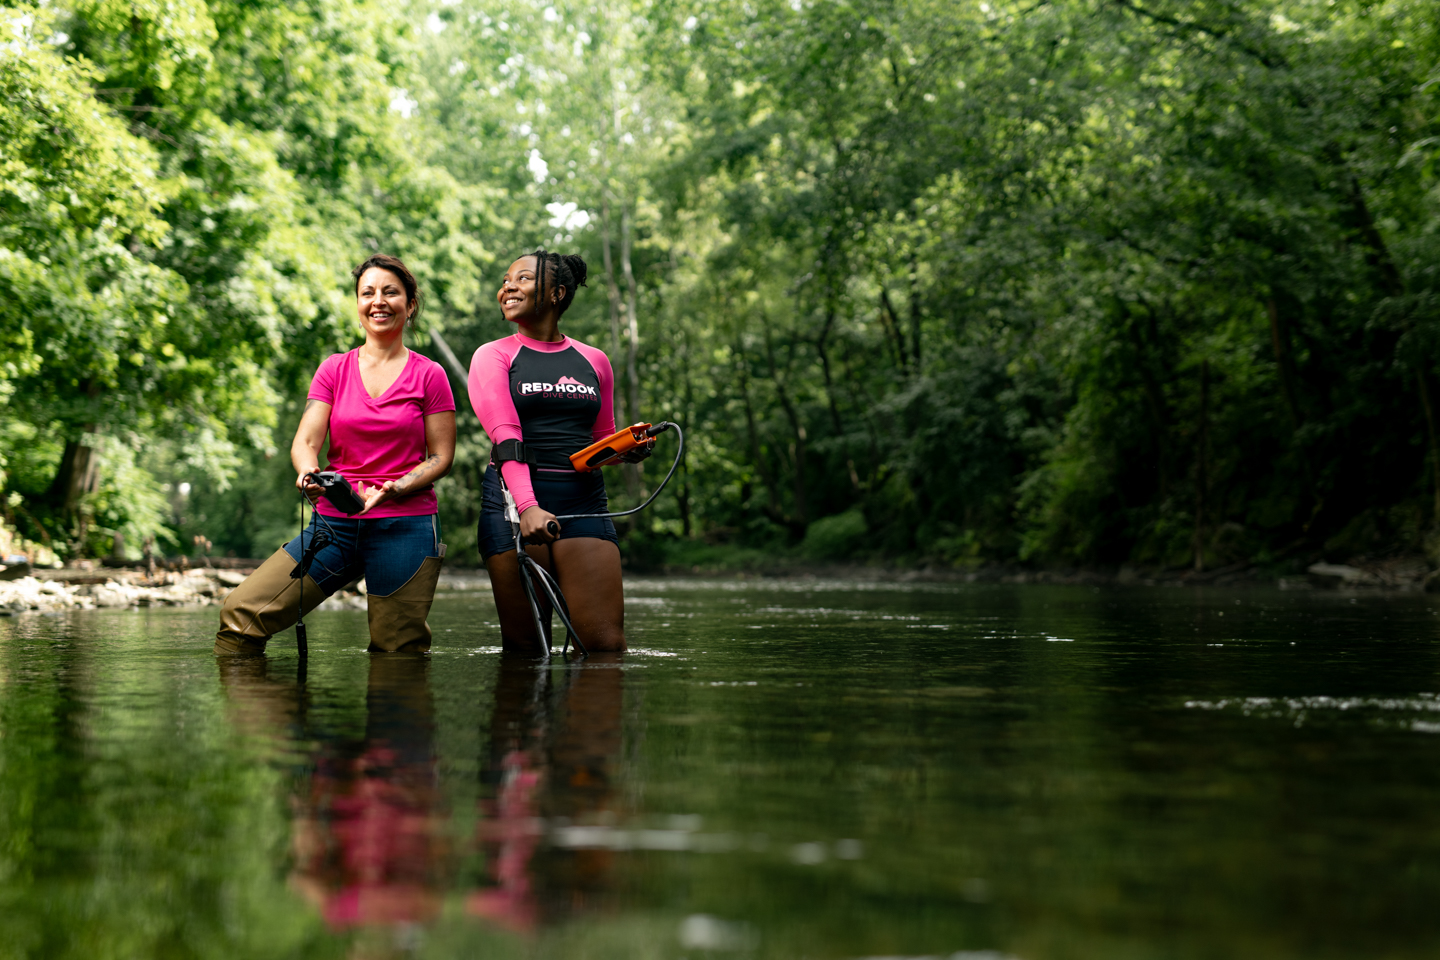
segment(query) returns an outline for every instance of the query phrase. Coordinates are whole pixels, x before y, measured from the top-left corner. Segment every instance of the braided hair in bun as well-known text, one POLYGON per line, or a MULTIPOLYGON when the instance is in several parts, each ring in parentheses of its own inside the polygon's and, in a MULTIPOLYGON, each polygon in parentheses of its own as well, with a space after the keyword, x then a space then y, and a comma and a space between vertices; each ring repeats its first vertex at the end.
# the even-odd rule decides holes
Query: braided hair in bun
POLYGON ((533 254, 537 261, 537 303, 542 303, 547 283, 564 287, 565 295, 558 303, 559 312, 563 315, 570 305, 578 288, 585 285, 588 272, 585 262, 578 254, 564 255, 539 248, 533 254))

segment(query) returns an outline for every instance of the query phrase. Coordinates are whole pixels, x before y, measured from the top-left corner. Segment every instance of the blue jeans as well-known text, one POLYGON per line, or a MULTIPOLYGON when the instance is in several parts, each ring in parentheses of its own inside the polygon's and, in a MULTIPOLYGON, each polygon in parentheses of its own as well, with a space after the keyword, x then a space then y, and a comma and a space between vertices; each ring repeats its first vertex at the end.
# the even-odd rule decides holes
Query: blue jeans
POLYGON ((367 593, 382 597, 390 595, 412 578, 427 557, 439 556, 440 526, 436 515, 381 518, 374 519, 322 517, 317 514, 305 532, 285 545, 286 552, 298 562, 317 528, 332 536, 332 542, 319 550, 311 565, 310 576, 328 595, 361 576, 365 577, 367 593))

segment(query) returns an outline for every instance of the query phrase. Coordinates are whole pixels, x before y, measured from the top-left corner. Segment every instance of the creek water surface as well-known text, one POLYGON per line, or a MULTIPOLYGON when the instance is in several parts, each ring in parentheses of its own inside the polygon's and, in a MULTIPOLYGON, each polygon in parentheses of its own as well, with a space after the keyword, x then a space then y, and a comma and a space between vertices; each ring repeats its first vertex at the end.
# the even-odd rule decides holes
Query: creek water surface
POLYGON ((210 655, 216 609, 151 609, 0 618, 0 958, 695 958, 1416 958, 1440 954, 1440 606, 1426 597, 1303 595, 1250 591, 658 580, 628 584, 630 654, 564 663, 501 658, 493 605, 485 592, 441 594, 430 617, 437 641, 431 656, 367 656, 364 612, 318 612, 309 617, 311 658, 302 684, 290 633, 275 638, 268 658, 218 660, 210 655))

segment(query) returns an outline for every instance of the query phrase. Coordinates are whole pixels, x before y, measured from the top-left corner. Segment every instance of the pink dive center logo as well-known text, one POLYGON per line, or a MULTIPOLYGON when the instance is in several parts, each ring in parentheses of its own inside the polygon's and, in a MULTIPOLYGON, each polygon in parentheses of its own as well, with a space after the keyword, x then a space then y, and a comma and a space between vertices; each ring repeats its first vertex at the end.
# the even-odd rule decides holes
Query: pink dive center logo
POLYGON ((557 381, 557 385, 563 386, 564 385, 584 386, 582 383, 568 376, 563 376, 557 381))

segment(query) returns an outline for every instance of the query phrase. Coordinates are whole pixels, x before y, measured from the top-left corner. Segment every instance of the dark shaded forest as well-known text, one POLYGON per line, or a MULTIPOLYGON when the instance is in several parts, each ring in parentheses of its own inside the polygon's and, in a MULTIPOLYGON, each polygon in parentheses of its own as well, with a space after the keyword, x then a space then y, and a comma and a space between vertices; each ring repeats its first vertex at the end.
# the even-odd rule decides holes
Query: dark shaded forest
MULTIPOLYGON (((63 558, 160 552, 266 556, 295 529, 299 507, 285 453, 310 374, 323 356, 360 342, 347 285, 349 265, 376 250, 405 257, 430 295, 412 346, 449 366, 461 408, 459 457, 440 494, 451 555, 474 561, 479 485, 489 444, 463 397, 462 369, 478 345, 506 333, 492 294, 511 258, 538 245, 584 254, 592 269, 565 329, 611 353, 624 420, 680 420, 692 442, 673 490, 623 537, 631 567, 721 567, 790 560, 916 564, 1200 568, 1440 553, 1436 358, 1440 324, 1440 28, 1434 3, 1204 0, 649 2, 533 5, 474 0, 411 3, 102 1, 7 7, 0 65, 0 286, 14 318, 0 330, 0 462, 4 522, 28 548, 63 558)), ((644 469, 611 476, 612 503, 631 504, 663 476, 665 448, 644 469)))

